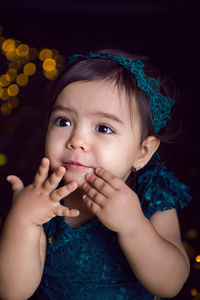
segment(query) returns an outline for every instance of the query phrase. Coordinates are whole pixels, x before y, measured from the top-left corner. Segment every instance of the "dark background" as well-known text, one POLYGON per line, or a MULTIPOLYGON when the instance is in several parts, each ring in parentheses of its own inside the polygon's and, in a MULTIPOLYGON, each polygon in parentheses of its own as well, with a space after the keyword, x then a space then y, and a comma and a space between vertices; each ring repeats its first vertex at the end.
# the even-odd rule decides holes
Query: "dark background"
MULTIPOLYGON (((200 79, 199 72, 200 62, 199 58, 200 44, 200 10, 196 1, 152 1, 144 0, 136 1, 96 0, 92 1, 42 0, 28 1, 0 1, 0 23, 4 30, 1 36, 17 39, 39 50, 44 47, 57 50, 66 57, 75 53, 83 53, 93 50, 110 46, 152 57, 176 82, 180 90, 179 112, 176 116, 183 122, 184 130, 179 144, 168 147, 170 161, 168 165, 169 170, 175 172, 178 178, 189 186, 193 200, 187 209, 179 212, 182 236, 191 261, 191 274, 188 281, 182 291, 175 299, 200 299, 200 263, 195 262, 195 258, 200 252, 199 232, 200 228, 199 214, 200 210, 198 191, 197 187, 200 182, 199 167, 200 140, 199 129, 199 112, 200 104, 199 93, 200 79), (190 291, 195 287, 199 294, 192 296, 190 291)), ((5 179, 7 175, 13 173, 21 177, 27 185, 33 177, 43 153, 44 137, 43 129, 44 113, 48 99, 46 98, 49 82, 42 74, 40 60, 36 61, 38 69, 27 86, 21 89, 19 94, 20 104, 9 116, 0 115, 0 153, 4 153, 7 157, 7 164, 0 167, 0 186, 1 192, 0 213, 3 220, 9 209, 11 200, 11 189, 5 179)), ((7 71, 7 62, 4 56, 0 53, 0 75, 7 71)))

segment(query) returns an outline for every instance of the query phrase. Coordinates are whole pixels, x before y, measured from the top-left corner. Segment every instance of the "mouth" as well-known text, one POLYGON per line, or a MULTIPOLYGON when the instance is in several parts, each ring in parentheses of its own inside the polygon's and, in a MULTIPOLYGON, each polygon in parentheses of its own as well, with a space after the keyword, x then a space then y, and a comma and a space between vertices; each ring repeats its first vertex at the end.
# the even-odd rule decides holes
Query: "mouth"
POLYGON ((68 162, 64 162, 64 164, 63 164, 66 169, 77 170, 84 170, 90 168, 91 168, 91 167, 84 165, 79 162, 73 161, 66 161, 68 162))

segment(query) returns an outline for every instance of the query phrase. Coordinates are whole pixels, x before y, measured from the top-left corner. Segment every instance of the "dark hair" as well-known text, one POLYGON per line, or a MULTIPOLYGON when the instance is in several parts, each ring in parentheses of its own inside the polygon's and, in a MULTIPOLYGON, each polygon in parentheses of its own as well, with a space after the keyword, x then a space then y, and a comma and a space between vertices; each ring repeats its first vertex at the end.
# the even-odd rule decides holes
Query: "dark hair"
MULTIPOLYGON (((167 127, 160 130, 157 134, 153 128, 152 119, 152 115, 150 107, 148 95, 138 88, 134 75, 115 61, 99 58, 91 59, 85 59, 74 62, 65 67, 53 86, 49 114, 50 115, 53 106, 58 96, 62 89, 71 83, 79 81, 91 81, 104 80, 113 81, 119 88, 124 88, 127 94, 130 110, 132 109, 133 97, 134 95, 138 106, 141 119, 142 130, 141 143, 148 135, 154 135, 162 142, 167 143, 171 143, 175 140, 176 134, 171 126, 172 121, 170 116, 167 127)), ((177 89, 173 81, 172 81, 160 72, 150 59, 144 56, 135 55, 116 49, 111 48, 96 51, 92 51, 103 55, 112 54, 119 56, 123 56, 134 61, 137 60, 142 60, 144 64, 144 72, 147 77, 153 77, 159 81, 160 87, 160 91, 163 95, 175 99, 177 95, 177 89)))

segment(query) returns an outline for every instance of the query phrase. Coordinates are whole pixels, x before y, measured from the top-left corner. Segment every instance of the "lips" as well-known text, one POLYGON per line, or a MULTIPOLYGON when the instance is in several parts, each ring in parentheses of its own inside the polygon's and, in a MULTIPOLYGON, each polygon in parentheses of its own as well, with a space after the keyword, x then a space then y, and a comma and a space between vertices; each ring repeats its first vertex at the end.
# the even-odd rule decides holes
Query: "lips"
POLYGON ((77 161, 73 161, 69 160, 70 161, 64 162, 64 167, 66 167, 66 169, 79 170, 81 170, 89 168, 91 167, 84 165, 81 163, 77 161))

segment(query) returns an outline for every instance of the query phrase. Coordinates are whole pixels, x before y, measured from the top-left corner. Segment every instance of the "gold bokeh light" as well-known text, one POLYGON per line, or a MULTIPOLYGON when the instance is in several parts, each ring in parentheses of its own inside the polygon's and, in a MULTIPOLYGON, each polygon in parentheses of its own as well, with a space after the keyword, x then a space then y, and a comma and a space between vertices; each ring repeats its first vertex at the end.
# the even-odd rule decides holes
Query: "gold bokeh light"
POLYGON ((39 54, 39 58, 41 61, 45 61, 46 59, 54 57, 53 56, 53 54, 52 50, 45 48, 46 49, 41 50, 39 54))
POLYGON ((10 77, 11 81, 14 81, 16 79, 17 75, 17 70, 13 68, 12 69, 8 69, 8 71, 6 72, 10 77))
POLYGON ((13 39, 7 39, 3 41, 2 45, 2 49, 4 53, 7 53, 9 49, 14 48, 15 48, 15 40, 13 39))
POLYGON ((24 64, 23 70, 25 75, 30 76, 34 75, 36 71, 36 65, 34 63, 30 62, 31 63, 27 63, 25 66, 24 64))
POLYGON ((46 59, 43 63, 43 69, 48 72, 49 71, 53 71, 56 67, 56 63, 55 59, 51 58, 46 59))
POLYGON ((7 88, 3 88, 3 92, 0 98, 5 101, 9 99, 8 90, 7 88))
POLYGON ((8 101, 12 108, 16 108, 19 104, 19 99, 16 97, 10 97, 8 101))
POLYGON ((1 87, 5 87, 9 85, 11 81, 11 79, 9 75, 8 74, 4 74, 0 76, 0 85, 1 87))
POLYGON ((22 73, 18 75, 17 76, 16 81, 19 86, 24 86, 28 84, 28 76, 23 73, 22 73))
POLYGON ((1 106, 1 111, 3 115, 9 115, 11 113, 12 109, 12 107, 6 102, 7 103, 3 103, 1 106))
POLYGON ((17 84, 11 84, 8 88, 8 95, 10 96, 14 96, 18 95, 19 91, 19 88, 17 84))
POLYGON ((28 56, 29 52, 29 46, 26 44, 21 44, 16 48, 16 52, 19 57, 24 57, 28 56))
POLYGON ((51 80, 55 80, 57 78, 58 74, 58 70, 56 68, 50 71, 44 71, 44 75, 47 79, 51 80))

